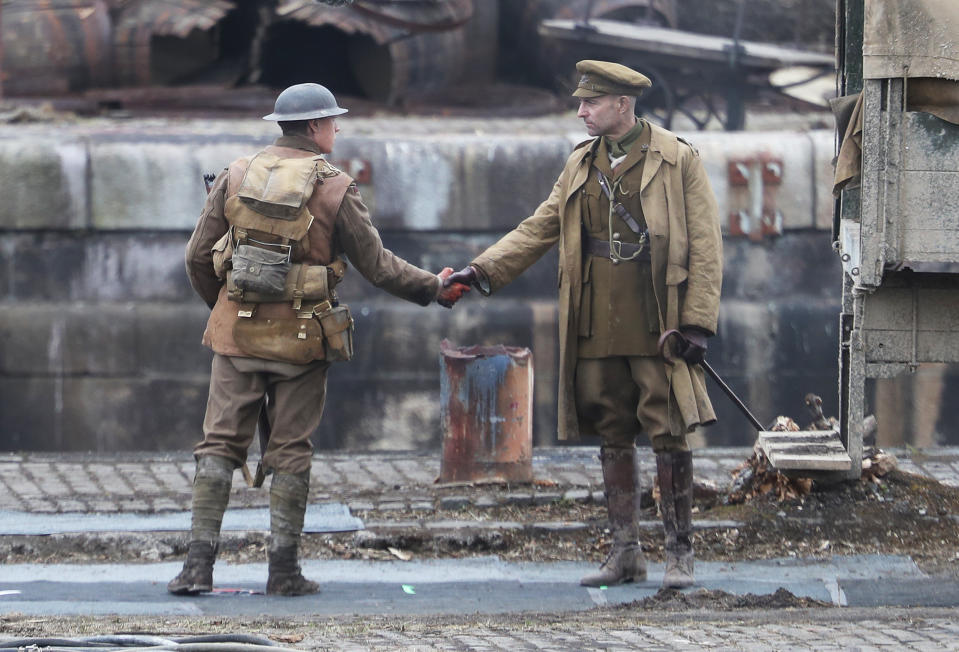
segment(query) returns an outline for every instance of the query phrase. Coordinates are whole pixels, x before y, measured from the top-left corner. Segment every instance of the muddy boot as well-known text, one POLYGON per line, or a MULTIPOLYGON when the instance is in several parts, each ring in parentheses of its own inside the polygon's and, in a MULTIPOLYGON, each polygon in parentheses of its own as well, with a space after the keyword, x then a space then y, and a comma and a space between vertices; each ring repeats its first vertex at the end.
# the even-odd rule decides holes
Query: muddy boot
POLYGON ((228 503, 234 468, 234 463, 226 458, 217 456, 202 456, 197 461, 192 500, 192 514, 191 537, 187 558, 181 572, 168 585, 168 592, 179 595, 195 595, 199 593, 212 591, 213 586, 212 577, 222 518, 228 503))
POLYGON ((302 574, 297 559, 297 546, 286 546, 277 548, 271 547, 269 551, 269 573, 266 591, 268 595, 293 596, 299 596, 313 594, 320 592, 319 584, 305 578, 302 574))
POLYGON ((692 528, 692 504, 693 482, 692 454, 689 450, 684 452, 662 453, 657 454, 657 473, 661 498, 660 507, 662 514, 665 532, 666 565, 663 582, 663 588, 686 588, 694 585, 694 556, 691 538, 692 528))
POLYGON ((309 471, 297 474, 276 471, 273 475, 270 497, 271 531, 271 540, 268 554, 269 562, 269 573, 266 591, 268 595, 297 596, 317 593, 321 590, 318 584, 303 577, 298 561, 298 550, 307 502, 309 486, 309 471))
POLYGON ((199 593, 212 591, 213 586, 212 577, 216 551, 216 547, 211 541, 191 541, 189 545, 188 556, 180 573, 168 583, 168 592, 177 595, 195 595, 199 593))
POLYGON ((623 449, 602 447, 600 456, 603 472, 610 526, 614 542, 609 554, 597 572, 586 575, 580 581, 580 585, 593 587, 618 585, 625 582, 644 581, 647 575, 645 558, 638 541, 638 525, 639 495, 636 448, 623 449))

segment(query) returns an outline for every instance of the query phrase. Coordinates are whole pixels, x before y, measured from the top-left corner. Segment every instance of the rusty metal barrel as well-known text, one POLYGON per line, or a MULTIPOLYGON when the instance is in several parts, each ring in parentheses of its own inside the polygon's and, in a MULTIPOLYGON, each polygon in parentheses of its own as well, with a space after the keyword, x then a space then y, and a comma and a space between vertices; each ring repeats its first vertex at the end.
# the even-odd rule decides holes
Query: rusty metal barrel
POLYGON ((111 24, 107 6, 102 0, 45 0, 41 1, 9 0, 3 3, 3 20, 0 26, 0 39, 3 43, 3 90, 6 95, 56 95, 109 84, 111 77, 111 24))
POLYGON ((533 480, 532 464, 533 364, 531 351, 526 348, 499 346, 454 347, 446 339, 441 344, 441 421, 443 428, 443 447, 439 482, 474 482, 479 481, 525 483, 533 480))

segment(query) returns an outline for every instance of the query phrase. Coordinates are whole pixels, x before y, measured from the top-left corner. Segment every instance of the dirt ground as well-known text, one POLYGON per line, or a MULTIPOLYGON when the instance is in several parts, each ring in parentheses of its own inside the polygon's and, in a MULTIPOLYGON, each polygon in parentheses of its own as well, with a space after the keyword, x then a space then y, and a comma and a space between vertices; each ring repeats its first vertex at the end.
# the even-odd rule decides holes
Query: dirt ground
MULTIPOLYGON (((909 555, 928 574, 959 578, 959 489, 895 470, 880 478, 832 484, 812 483, 807 495, 780 499, 773 491, 733 504, 727 491, 701 491, 695 502, 694 520, 739 522, 740 528, 711 528, 697 532, 694 539, 697 559, 730 561, 792 557, 815 558, 864 553, 909 555)), ((310 555, 373 559, 397 558, 387 548, 408 552, 417 557, 452 557, 491 553, 515 561, 584 560, 602 561, 611 543, 605 521, 604 506, 559 503, 546 506, 485 510, 480 514, 466 510, 450 515, 459 519, 586 522, 589 528, 576 532, 538 535, 524 533, 475 531, 427 538, 412 532, 363 537, 357 541, 345 541, 329 537, 313 537, 309 544, 310 555)), ((640 534, 646 555, 655 562, 663 560, 662 531, 658 528, 644 528, 640 534)), ((642 519, 652 521, 659 519, 652 496, 646 496, 642 519)), ((391 515, 398 520, 413 515, 391 515)))
MULTIPOLYGON (((893 469, 882 477, 867 475, 863 481, 826 484, 799 481, 784 487, 770 481, 770 475, 753 477, 745 491, 742 482, 718 489, 697 485, 693 521, 732 521, 740 527, 703 529, 693 535, 697 559, 717 561, 793 557, 812 558, 871 553, 909 555, 928 574, 959 578, 959 489, 893 469)), ((611 544, 604 505, 562 502, 537 506, 503 506, 487 509, 436 510, 430 520, 584 523, 580 529, 552 531, 463 528, 436 532, 401 525, 424 517, 422 513, 397 511, 358 513, 366 522, 397 523, 395 527, 349 533, 303 535, 303 558, 385 560, 496 555, 510 561, 590 560, 601 563, 611 544)), ((0 538, 0 563, 42 563, 149 562, 183 558, 186 541, 181 534, 114 533, 93 535, 18 536, 0 538)), ((263 561, 268 536, 258 533, 224 533, 220 557, 235 562, 263 561)), ((641 530, 641 544, 652 561, 663 560, 663 538, 654 498, 648 488, 644 495, 641 518, 654 524, 641 530)))

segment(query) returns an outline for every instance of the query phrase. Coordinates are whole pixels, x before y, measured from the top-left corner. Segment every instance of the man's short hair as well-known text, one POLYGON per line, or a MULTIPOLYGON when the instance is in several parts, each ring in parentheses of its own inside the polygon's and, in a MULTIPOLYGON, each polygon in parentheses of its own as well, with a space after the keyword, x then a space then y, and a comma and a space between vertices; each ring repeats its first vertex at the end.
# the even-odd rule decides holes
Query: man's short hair
POLYGON ((284 135, 302 135, 308 133, 308 128, 309 120, 299 120, 295 121, 279 121, 278 123, 284 135))

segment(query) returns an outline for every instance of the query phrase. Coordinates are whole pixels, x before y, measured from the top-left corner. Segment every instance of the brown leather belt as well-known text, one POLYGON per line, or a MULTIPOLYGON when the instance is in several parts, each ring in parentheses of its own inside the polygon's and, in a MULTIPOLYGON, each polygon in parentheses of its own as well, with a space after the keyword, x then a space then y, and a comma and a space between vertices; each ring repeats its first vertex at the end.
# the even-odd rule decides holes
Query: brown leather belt
MULTIPOLYGON (((630 259, 622 262, 649 261, 650 259, 649 248, 647 243, 634 243, 624 242, 619 244, 619 252, 622 257, 630 259), (634 258, 630 258, 641 250, 640 254, 634 258)), ((606 258, 610 258, 610 245, 609 241, 587 237, 585 238, 584 247, 587 254, 606 258)))

